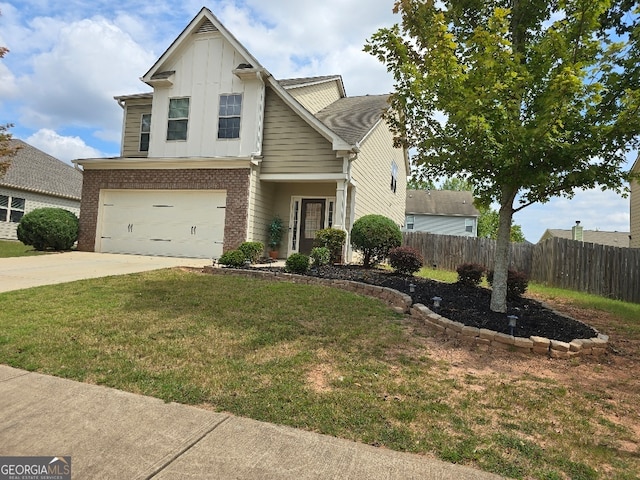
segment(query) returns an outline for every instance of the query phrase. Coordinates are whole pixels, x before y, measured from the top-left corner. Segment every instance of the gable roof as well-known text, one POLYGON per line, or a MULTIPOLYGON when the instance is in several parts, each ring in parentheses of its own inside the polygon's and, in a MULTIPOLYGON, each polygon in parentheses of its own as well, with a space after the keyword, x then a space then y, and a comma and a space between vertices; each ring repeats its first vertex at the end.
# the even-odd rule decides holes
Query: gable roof
POLYGON ((0 179, 0 186, 76 200, 80 200, 82 187, 82 172, 52 156, 18 139, 11 139, 10 146, 19 148, 16 153, 10 160, 11 164, 5 176, 0 179))
POLYGON ((388 99, 390 95, 365 95, 367 96, 349 97, 341 98, 323 109, 316 113, 316 117, 334 132, 350 144, 354 145, 362 141, 371 130, 381 119, 384 112, 389 109, 388 99))
MULTIPOLYGON (((628 248, 630 241, 629 237, 630 233, 626 232, 590 230, 583 230, 583 242, 618 247, 628 248)), ((568 229, 547 229, 542 236, 539 242, 551 238, 573 239, 572 230, 568 229)))
POLYGON ((437 215, 448 216, 469 216, 478 217, 480 213, 473 204, 474 200, 471 191, 433 190, 407 190, 406 209, 407 214, 437 215))

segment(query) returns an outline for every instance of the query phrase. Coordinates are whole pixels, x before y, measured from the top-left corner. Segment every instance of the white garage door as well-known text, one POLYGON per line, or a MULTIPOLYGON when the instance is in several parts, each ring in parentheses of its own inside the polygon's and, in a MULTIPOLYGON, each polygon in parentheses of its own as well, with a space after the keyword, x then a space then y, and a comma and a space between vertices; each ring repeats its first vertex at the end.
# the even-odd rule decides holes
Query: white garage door
POLYGON ((195 258, 218 258, 222 253, 225 218, 226 191, 198 190, 182 191, 170 190, 102 190, 101 195, 98 236, 98 250, 107 253, 124 253, 159 256, 171 256, 195 258))

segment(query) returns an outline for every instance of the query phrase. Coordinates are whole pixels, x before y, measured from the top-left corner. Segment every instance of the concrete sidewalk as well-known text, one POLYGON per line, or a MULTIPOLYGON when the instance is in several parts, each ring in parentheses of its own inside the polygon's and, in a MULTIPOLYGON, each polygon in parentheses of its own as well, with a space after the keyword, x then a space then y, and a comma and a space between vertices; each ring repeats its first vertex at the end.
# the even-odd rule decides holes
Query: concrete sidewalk
POLYGON ((397 479, 485 480, 502 478, 494 475, 412 454, 401 453, 300 430, 209 411, 107 388, 24 371, 0 365, 0 456, 71 456, 72 479, 260 479, 296 480, 313 479, 397 479))
POLYGON ((127 274, 178 266, 201 267, 212 264, 210 259, 198 259, 98 253, 73 251, 26 257, 4 258, 0 259, 0 292, 23 289, 38 286, 63 283, 85 279, 127 274))

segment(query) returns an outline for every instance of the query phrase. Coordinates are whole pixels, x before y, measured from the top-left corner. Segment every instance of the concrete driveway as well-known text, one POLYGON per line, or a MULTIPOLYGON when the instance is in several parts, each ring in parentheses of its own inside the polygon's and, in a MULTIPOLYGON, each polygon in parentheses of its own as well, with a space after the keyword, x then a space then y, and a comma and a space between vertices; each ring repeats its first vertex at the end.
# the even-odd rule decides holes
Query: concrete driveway
POLYGON ((196 259, 96 253, 90 252, 78 252, 77 251, 27 257, 4 258, 0 259, 0 292, 23 289, 37 286, 70 282, 78 280, 134 273, 179 266, 200 267, 212 264, 209 259, 196 259))

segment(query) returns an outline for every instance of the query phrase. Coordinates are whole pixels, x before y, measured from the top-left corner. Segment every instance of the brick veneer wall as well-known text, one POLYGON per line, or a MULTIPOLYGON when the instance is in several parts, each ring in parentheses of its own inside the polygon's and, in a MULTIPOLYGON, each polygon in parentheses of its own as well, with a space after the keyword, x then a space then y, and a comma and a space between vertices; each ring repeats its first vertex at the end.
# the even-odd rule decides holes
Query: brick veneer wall
POLYGON ((140 170, 85 170, 83 176, 82 197, 80 215, 80 228, 78 244, 78 251, 94 251, 99 205, 100 189, 175 190, 227 190, 223 251, 235 248, 246 240, 250 169, 217 169, 151 170, 142 169, 140 170))

